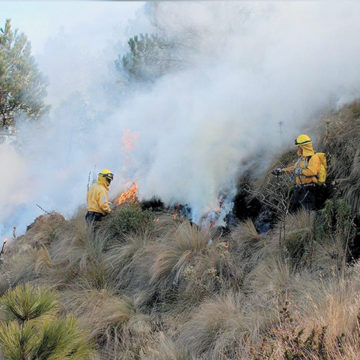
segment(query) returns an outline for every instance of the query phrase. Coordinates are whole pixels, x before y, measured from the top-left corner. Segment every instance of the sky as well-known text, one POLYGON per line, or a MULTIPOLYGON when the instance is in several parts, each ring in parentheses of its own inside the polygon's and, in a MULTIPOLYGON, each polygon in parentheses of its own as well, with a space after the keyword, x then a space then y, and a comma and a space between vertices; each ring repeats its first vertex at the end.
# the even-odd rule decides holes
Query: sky
POLYGON ((95 29, 98 34, 102 34, 101 28, 105 25, 108 27, 113 27, 120 37, 122 37, 130 19, 136 15, 136 11, 143 6, 143 2, 119 2, 69 1, 0 1, 0 16, 1 24, 4 24, 5 19, 11 18, 14 27, 25 33, 32 44, 33 53, 36 57, 44 51, 44 47, 49 38, 57 35, 61 29, 66 32, 70 32, 77 31, 83 27, 85 31, 91 29, 91 34, 96 36, 95 29), (103 23, 103 19, 107 19, 107 24, 103 23), (96 27, 92 26, 97 23, 96 27))
MULTIPOLYGON (((71 92, 82 91, 89 86, 93 73, 103 73, 105 68, 109 66, 109 59, 116 59, 117 55, 126 45, 128 39, 134 31, 132 24, 137 22, 137 17, 141 16, 144 6, 144 2, 82 1, 0 1, 0 23, 4 24, 6 19, 11 19, 13 29, 17 29, 26 35, 32 46, 32 53, 41 72, 48 79, 47 101, 53 108, 60 104, 62 100, 68 97, 71 92)), ((148 25, 144 23, 144 29, 146 33, 148 25)), ((137 24, 136 31, 142 30, 137 24)))

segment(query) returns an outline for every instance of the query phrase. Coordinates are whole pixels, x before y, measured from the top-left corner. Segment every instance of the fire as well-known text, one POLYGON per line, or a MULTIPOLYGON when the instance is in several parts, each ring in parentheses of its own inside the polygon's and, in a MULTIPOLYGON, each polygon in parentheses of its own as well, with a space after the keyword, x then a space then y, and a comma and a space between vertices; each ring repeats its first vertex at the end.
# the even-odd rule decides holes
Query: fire
POLYGON ((136 183, 133 183, 131 187, 127 190, 122 193, 118 199, 116 203, 116 205, 120 205, 126 203, 132 203, 136 202, 137 198, 138 188, 136 183))
POLYGON ((221 209, 215 209, 208 211, 203 217, 201 220, 201 227, 202 229, 207 231, 211 229, 216 226, 218 220, 221 214, 221 209))
POLYGON ((182 204, 178 204, 176 205, 175 205, 173 214, 172 215, 173 220, 182 221, 186 220, 184 219, 191 220, 191 209, 187 204, 183 205, 182 204))
POLYGON ((138 132, 133 132, 128 129, 127 129, 123 131, 122 141, 125 152, 130 152, 135 149, 136 145, 136 141, 138 140, 139 134, 138 132))

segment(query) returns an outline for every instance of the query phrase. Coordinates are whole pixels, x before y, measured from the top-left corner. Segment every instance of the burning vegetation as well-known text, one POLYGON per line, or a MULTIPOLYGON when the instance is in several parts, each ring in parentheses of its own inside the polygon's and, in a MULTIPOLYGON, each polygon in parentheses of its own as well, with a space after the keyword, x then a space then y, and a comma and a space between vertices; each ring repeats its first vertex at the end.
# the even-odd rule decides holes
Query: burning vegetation
MULTIPOLYGON (((324 202, 319 211, 288 213, 289 201, 293 186, 289 178, 275 178, 270 176, 271 169, 295 161, 295 151, 288 151, 273 159, 267 171, 262 172, 254 166, 238 182, 236 190, 219 191, 217 198, 198 214, 195 206, 184 203, 164 203, 159 199, 142 199, 137 179, 129 175, 140 133, 132 129, 126 129, 116 137, 122 141, 124 179, 132 180, 123 185, 124 191, 113 200, 114 209, 99 220, 96 228, 84 221, 85 209, 81 209, 70 220, 52 211, 36 218, 24 234, 17 237, 14 229, 12 241, 4 237, 0 255, 0 359, 149 360, 337 360, 358 359, 360 351, 360 230, 360 101, 325 115, 316 131, 318 149, 329 154, 329 173, 324 202)), ((129 39, 129 52, 116 60, 117 71, 128 81, 120 92, 134 84, 149 86, 162 77, 167 89, 167 75, 197 61, 198 56, 191 56, 191 48, 202 47, 201 33, 216 43, 215 33, 193 29, 190 22, 185 37, 168 41, 167 37, 142 35, 129 39), (182 47, 190 55, 189 59, 177 56, 182 54, 182 47)), ((13 50, 21 50, 28 43, 25 38, 13 36, 8 20, 1 36, 6 44, 19 43, 13 50)), ((8 103, 15 99, 5 91, 4 106, 11 111, 2 115, 3 125, 13 124, 17 112, 8 103)), ((38 95, 38 107, 29 110, 36 118, 45 109, 42 100, 45 95, 43 81, 39 81, 38 91, 28 93, 38 95)), ((225 93, 225 100, 208 109, 202 108, 204 118, 215 109, 232 106, 225 93)), ((218 81, 212 91, 212 100, 233 83, 218 81)), ((220 66, 216 68, 214 79, 228 78, 220 66)), ((231 53, 225 53, 230 70, 238 68, 238 56, 232 69, 231 53)), ((234 43, 226 39, 220 50, 232 49, 239 39, 234 43)), ((28 50, 24 53, 31 63, 32 78, 38 78, 28 50)), ((11 56, 9 60, 14 71, 22 71, 11 56)), ((160 8, 155 4, 149 13, 155 15, 160 8)), ((201 72, 207 77, 207 70, 201 62, 201 72)), ((155 24, 161 31, 162 24, 153 17, 155 24)), ((279 122, 281 136, 284 123, 279 122)), ((14 104, 20 109, 27 104, 14 104)))
POLYGON ((128 189, 122 193, 121 194, 116 201, 116 206, 119 206, 125 204, 132 204, 137 202, 138 200, 137 201, 138 188, 136 183, 134 182, 128 189))
MULTIPOLYGON (((217 203, 217 207, 206 212, 200 219, 198 224, 203 230, 208 230, 214 227, 226 227, 234 223, 234 217, 232 212, 233 206, 233 200, 227 197, 222 194, 218 199, 217 203)), ((143 204, 143 208, 152 208, 154 203, 157 202, 156 209, 166 212, 171 213, 173 219, 181 222, 186 221, 193 222, 192 208, 188 205, 179 204, 168 206, 167 207, 160 201, 155 199, 153 200, 141 202, 143 204)), ((115 207, 139 203, 138 196, 138 187, 136 182, 132 183, 128 182, 127 185, 128 189, 121 193, 119 197, 115 201, 115 207)))
MULTIPOLYGON (((90 231, 84 220, 84 212, 80 211, 74 218, 67 220, 53 212, 40 217, 28 227, 27 233, 10 242, 1 258, 0 301, 11 305, 13 296, 42 301, 57 299, 55 303, 68 317, 73 316, 76 321, 49 322, 46 326, 60 326, 65 334, 69 325, 74 333, 80 336, 85 359, 157 360, 178 359, 250 360, 263 359, 356 359, 360 350, 358 320, 360 286, 358 257, 360 252, 358 219, 354 210, 358 204, 340 194, 357 194, 358 183, 340 181, 333 189, 334 176, 331 168, 330 172, 331 192, 324 208, 316 213, 300 212, 284 217, 280 205, 288 193, 285 184, 268 177, 257 182, 249 178, 239 180, 239 190, 235 198, 221 194, 218 203, 203 216, 198 224, 193 223, 192 209, 187 205, 166 206, 158 199, 139 201, 137 183, 128 183, 127 188, 116 200, 117 205, 110 215, 101 222, 97 232, 90 231), (260 221, 272 222, 260 235, 256 224, 260 221), (223 226, 224 221, 229 231, 216 231, 223 226), (264 214, 264 209, 271 212, 270 221, 264 214)), ((4 347, 10 321, 0 323, 0 349, 6 355, 11 347, 4 347)), ((333 162, 344 155, 337 146, 329 150, 333 162)), ((352 176, 354 169, 344 169, 340 179, 352 176)), ((10 334, 22 334, 22 328, 13 326, 10 334)), ((345 151, 355 159, 357 155, 355 147, 345 151)), ((347 117, 341 116, 342 121, 354 121, 347 112, 347 117)), ((44 327, 40 325, 37 336, 42 336, 44 327)))

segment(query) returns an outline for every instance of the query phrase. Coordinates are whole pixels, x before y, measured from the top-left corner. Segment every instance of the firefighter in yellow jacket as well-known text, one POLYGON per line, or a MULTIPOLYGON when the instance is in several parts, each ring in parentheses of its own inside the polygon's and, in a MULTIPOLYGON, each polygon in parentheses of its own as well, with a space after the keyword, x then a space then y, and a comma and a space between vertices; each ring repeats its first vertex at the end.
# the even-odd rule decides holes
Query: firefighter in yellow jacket
POLYGON ((89 190, 87 194, 87 212, 85 218, 88 223, 93 223, 101 220, 103 217, 111 212, 110 204, 108 198, 108 193, 109 187, 113 178, 112 172, 108 169, 104 169, 98 174, 98 178, 97 182, 92 185, 89 190))
POLYGON ((278 168, 271 171, 275 175, 287 174, 295 178, 296 184, 290 204, 289 211, 292 212, 301 207, 306 210, 316 210, 316 199, 318 191, 318 185, 322 185, 326 177, 326 164, 325 155, 322 153, 315 153, 313 147, 311 138, 308 135, 302 134, 295 141, 295 145, 298 146, 298 160, 294 165, 286 168, 278 168))

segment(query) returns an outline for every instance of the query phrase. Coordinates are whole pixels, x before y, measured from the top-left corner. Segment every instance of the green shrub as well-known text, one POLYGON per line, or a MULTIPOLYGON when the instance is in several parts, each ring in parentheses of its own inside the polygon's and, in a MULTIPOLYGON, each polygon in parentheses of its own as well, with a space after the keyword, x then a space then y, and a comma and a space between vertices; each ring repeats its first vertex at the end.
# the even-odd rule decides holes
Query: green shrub
POLYGON ((348 261, 352 260, 350 256, 349 246, 353 240, 356 233, 356 228, 353 219, 353 215, 351 209, 343 199, 330 199, 326 201, 324 208, 317 215, 314 222, 314 234, 313 259, 314 270, 318 269, 322 269, 324 273, 329 273, 330 270, 336 272, 340 270, 343 272, 348 261))
POLYGON ((123 206, 119 206, 108 218, 105 225, 106 229, 109 233, 110 237, 119 239, 123 239, 124 235, 133 232, 143 231, 144 230, 153 227, 154 219, 153 213, 151 211, 147 210, 142 211, 139 205, 135 204, 128 204, 123 206))
POLYGON ((325 202, 325 205, 319 216, 317 220, 316 232, 317 238, 321 238, 340 237, 344 240, 353 234, 355 230, 351 208, 347 205, 343 199, 330 199, 325 202))
POLYGON ((311 258, 312 249, 314 236, 313 232, 314 214, 303 210, 291 215, 286 216, 285 227, 283 223, 278 224, 274 233, 274 240, 279 236, 279 242, 286 255, 290 259, 289 263, 293 269, 295 269, 306 265, 311 258))

